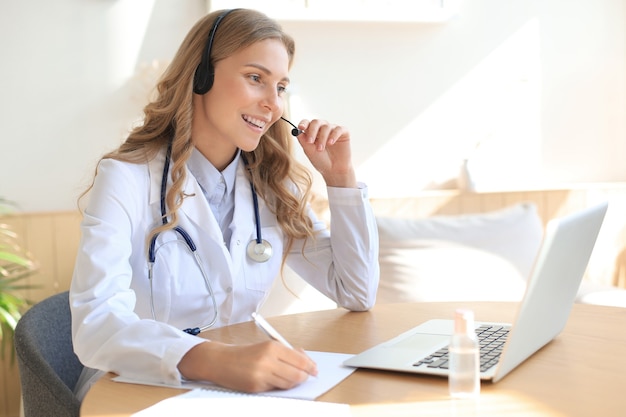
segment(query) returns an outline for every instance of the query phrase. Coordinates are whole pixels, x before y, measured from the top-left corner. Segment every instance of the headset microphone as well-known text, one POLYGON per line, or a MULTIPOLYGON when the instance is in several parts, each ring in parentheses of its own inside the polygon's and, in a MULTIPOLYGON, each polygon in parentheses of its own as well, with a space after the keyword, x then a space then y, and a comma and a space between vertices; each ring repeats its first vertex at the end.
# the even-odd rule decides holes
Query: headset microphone
POLYGON ((294 128, 291 130, 291 134, 295 137, 296 137, 304 131, 300 129, 291 122, 285 118, 283 117, 281 117, 281 119, 291 125, 294 128))

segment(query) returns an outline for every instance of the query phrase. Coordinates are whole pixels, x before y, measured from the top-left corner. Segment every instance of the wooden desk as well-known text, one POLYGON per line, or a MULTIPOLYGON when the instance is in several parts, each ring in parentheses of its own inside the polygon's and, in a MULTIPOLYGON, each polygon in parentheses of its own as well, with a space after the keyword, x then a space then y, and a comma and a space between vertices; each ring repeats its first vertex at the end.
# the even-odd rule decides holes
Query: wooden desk
MULTIPOLYGON (((440 378, 360 369, 324 395, 318 400, 351 404, 353 416, 412 416, 416 415, 443 416, 587 416, 626 416, 626 309, 586 305, 575 305, 566 328, 561 335, 496 384, 483 382, 479 401, 451 401, 448 396, 446 378, 440 378)), ((379 305, 369 312, 354 313, 339 309, 276 317, 267 319, 291 342, 308 350, 356 353, 388 339, 430 318, 451 317, 454 308, 462 306, 474 309, 477 321, 513 321, 516 310, 516 303, 416 303, 407 304, 379 305)), ((127 416, 170 396, 181 394, 182 390, 116 383, 112 381, 110 375, 96 383, 83 402, 81 413, 82 417, 127 416)), ((250 322, 203 332, 203 337, 230 343, 248 343, 265 340, 266 336, 250 322)))

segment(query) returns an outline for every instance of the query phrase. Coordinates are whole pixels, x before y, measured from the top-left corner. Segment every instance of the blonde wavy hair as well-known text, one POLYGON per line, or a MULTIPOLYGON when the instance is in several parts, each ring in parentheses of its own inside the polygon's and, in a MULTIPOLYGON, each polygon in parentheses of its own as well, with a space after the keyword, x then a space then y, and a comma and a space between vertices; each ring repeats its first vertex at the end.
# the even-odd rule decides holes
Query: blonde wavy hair
MULTIPOLYGON (((186 163, 193 150, 191 131, 193 112, 193 78, 215 21, 224 11, 215 11, 198 21, 187 34, 175 56, 156 86, 156 98, 144 107, 143 123, 132 130, 125 142, 117 149, 101 157, 134 163, 146 163, 171 144, 171 173, 172 185, 166 193, 166 198, 168 222, 153 229, 147 238, 149 242, 157 233, 172 229, 178 224, 178 210, 187 196, 182 192, 186 177, 186 163)), ((253 152, 245 152, 244 156, 248 162, 248 174, 259 196, 264 199, 277 218, 280 226, 287 237, 285 254, 289 251, 295 239, 306 239, 315 237, 311 219, 307 215, 307 204, 310 200, 312 179, 308 170, 293 157, 292 148, 293 140, 285 123, 279 122, 271 126, 261 139, 258 147, 253 152)), ((280 39, 287 51, 291 68, 295 51, 294 41, 275 21, 256 11, 247 9, 237 9, 226 15, 220 23, 213 42, 210 58, 212 65, 257 42, 268 39, 280 39)))

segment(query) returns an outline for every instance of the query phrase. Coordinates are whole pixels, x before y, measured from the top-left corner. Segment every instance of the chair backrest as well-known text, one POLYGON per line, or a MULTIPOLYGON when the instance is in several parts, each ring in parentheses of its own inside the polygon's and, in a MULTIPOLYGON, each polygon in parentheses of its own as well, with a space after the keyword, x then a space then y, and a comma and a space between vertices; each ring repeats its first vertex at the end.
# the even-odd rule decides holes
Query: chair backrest
POLYGON ((67 291, 50 297, 36 304, 27 311, 18 322, 15 331, 15 345, 20 376, 25 417, 55 416, 60 417, 74 417, 79 416, 80 403, 73 392, 75 386, 83 367, 74 353, 71 334, 71 316, 69 304, 69 295, 67 291))

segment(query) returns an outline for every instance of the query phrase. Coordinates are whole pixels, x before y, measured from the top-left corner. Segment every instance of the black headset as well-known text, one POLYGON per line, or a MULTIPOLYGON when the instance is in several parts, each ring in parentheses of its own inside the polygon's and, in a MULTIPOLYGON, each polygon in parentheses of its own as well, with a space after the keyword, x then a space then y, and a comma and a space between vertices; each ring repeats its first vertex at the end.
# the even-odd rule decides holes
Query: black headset
MULTIPOLYGON (((193 91, 195 94, 202 95, 206 94, 212 87, 214 80, 214 68, 211 62, 211 52, 215 34, 221 21, 230 13, 238 9, 231 9, 223 12, 217 17, 210 31, 209 37, 200 62, 195 71, 193 83, 193 91)), ((283 117, 280 118, 292 126, 291 132, 294 137, 304 132, 291 122, 283 117)))
POLYGON ((194 93, 202 95, 208 92, 212 87, 214 80, 214 68, 211 62, 211 52, 215 34, 221 21, 230 13, 239 9, 231 9, 225 11, 217 17, 210 32, 206 47, 203 52, 201 60, 194 74, 193 89, 194 93))

